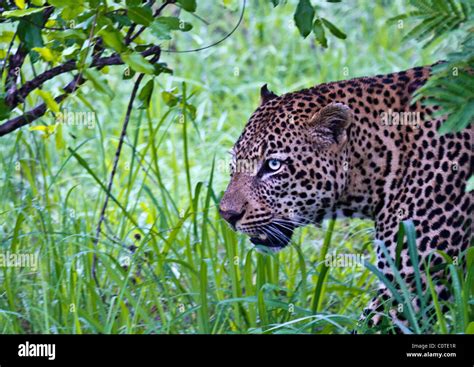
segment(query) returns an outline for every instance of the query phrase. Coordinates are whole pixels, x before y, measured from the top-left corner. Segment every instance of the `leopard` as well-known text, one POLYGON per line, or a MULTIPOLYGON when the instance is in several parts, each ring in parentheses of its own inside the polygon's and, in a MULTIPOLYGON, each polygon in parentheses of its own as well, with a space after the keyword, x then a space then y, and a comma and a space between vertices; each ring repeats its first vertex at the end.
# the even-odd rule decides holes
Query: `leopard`
MULTIPOLYGON (((452 296, 446 284, 448 258, 457 260, 473 243, 473 193, 466 190, 466 182, 473 173, 473 124, 459 132, 439 133, 440 127, 447 118, 438 105, 425 103, 425 98, 412 99, 414 95, 432 76, 433 64, 387 74, 323 83, 301 90, 278 95, 263 85, 260 90, 260 104, 250 117, 231 151, 230 181, 219 203, 220 216, 235 230, 248 236, 252 245, 277 252, 289 245, 296 228, 312 224, 320 228, 324 220, 343 218, 365 218, 373 221, 375 268, 390 282, 394 282, 394 263, 399 275, 412 291, 416 286, 415 266, 409 253, 408 240, 399 236, 401 223, 411 223, 416 240, 417 266, 422 274, 421 287, 427 293, 426 263, 434 267, 435 290, 440 300, 449 300, 452 296)), ((382 323, 387 302, 395 303, 392 292, 385 282, 379 282, 375 295, 359 318, 372 326, 382 323)), ((393 322, 407 322, 395 306, 387 312, 393 322)), ((413 297, 413 307, 420 309, 420 298, 413 297)))

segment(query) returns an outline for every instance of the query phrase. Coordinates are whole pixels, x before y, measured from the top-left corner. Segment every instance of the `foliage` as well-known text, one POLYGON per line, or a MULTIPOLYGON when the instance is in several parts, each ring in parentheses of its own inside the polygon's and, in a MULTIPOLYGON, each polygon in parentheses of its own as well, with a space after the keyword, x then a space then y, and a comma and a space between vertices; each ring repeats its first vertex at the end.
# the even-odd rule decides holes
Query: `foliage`
POLYGON ((34 121, 45 114, 48 110, 57 113, 65 99, 72 93, 76 93, 87 80, 98 90, 112 98, 113 93, 105 77, 109 71, 107 66, 126 64, 130 68, 124 72, 128 78, 136 72, 155 77, 164 72, 172 72, 165 64, 157 62, 160 56, 160 48, 145 40, 150 32, 157 40, 171 39, 174 31, 186 32, 192 29, 191 24, 183 21, 177 16, 163 16, 162 12, 166 6, 172 5, 179 11, 195 12, 196 8, 195 0, 164 1, 160 6, 156 6, 154 1, 143 1, 109 2, 100 0, 56 1, 35 0, 31 2, 2 2, 2 15, 0 22, 8 26, 9 30, 2 32, 2 42, 8 43, 8 50, 2 54, 3 64, 1 77, 2 83, 2 98, 0 102, 0 119, 7 119, 15 109, 20 109, 24 114, 6 122, 0 126, 0 135, 4 135, 34 121), (41 91, 45 82, 57 79, 63 74, 75 72, 71 81, 63 88, 63 93, 53 98, 53 91, 41 91), (45 103, 25 113, 28 102, 27 97, 36 90, 45 103), (31 74, 25 70, 31 67, 33 76, 29 81, 21 80, 21 85, 17 85, 19 77, 31 74), (25 63, 28 58, 31 64, 25 63))
MULTIPOLYGON (((419 23, 406 34, 405 39, 413 39, 424 43, 424 48, 440 40, 449 40, 453 32, 459 41, 459 48, 454 52, 449 53, 443 62, 433 66, 433 75, 424 86, 417 90, 412 101, 421 100, 424 105, 436 105, 441 108, 432 114, 436 117, 448 116, 438 131, 442 134, 461 131, 473 123, 474 119, 474 16, 471 0, 451 0, 447 1, 433 0, 417 0, 411 2, 414 10, 391 19, 390 22, 401 22, 405 19, 416 19, 419 23)), ((474 176, 470 177, 465 191, 472 191, 474 176)))
POLYGON ((433 116, 447 116, 446 120, 440 129, 440 133, 457 132, 462 130, 472 123, 474 119, 474 17, 471 0, 451 0, 447 1, 431 0, 418 0, 410 2, 415 9, 391 19, 390 22, 402 22, 411 20, 418 23, 405 35, 405 39, 413 39, 422 43, 425 48, 442 40, 449 40, 454 35, 459 41, 458 49, 454 52, 449 53, 443 63, 438 64, 433 67, 433 75, 425 85, 416 92, 413 101, 422 100, 425 105, 437 105, 441 107, 433 116))
MULTIPOLYGON (((328 46, 326 34, 327 30, 336 37, 342 39, 346 39, 347 35, 335 25, 327 19, 319 15, 320 11, 317 6, 313 6, 310 0, 299 0, 294 13, 294 22, 301 35, 305 38, 312 32, 318 42, 322 47, 327 48, 328 46)), ((275 7, 281 2, 278 0, 271 0, 271 1, 275 7)), ((340 1, 332 1, 334 2, 339 2, 340 1)))
POLYGON ((416 231, 412 221, 408 220, 401 223, 398 235, 400 245, 399 250, 406 240, 407 254, 411 263, 414 267, 414 277, 416 286, 413 290, 404 279, 397 266, 400 260, 400 251, 397 252, 396 259, 392 259, 389 251, 383 242, 377 242, 382 254, 387 260, 393 276, 392 282, 373 265, 369 263, 365 264, 391 292, 393 298, 388 300, 384 305, 386 322, 370 332, 376 332, 381 330, 385 332, 394 331, 394 327, 398 327, 405 334, 425 334, 431 332, 446 334, 451 333, 470 333, 474 325, 474 306, 472 302, 474 298, 474 248, 469 248, 458 256, 452 258, 442 251, 436 250, 437 254, 442 256, 446 261, 442 269, 431 267, 431 260, 435 252, 432 253, 420 264, 416 242, 416 231), (443 283, 454 297, 455 302, 447 302, 440 300, 436 287, 438 281, 432 274, 441 270, 450 275, 450 281, 443 283), (446 313, 442 311, 442 306, 447 307, 450 314, 455 320, 453 329, 448 329, 449 323, 446 319, 446 313), (406 323, 398 322, 394 326, 389 315, 394 311, 398 315, 402 316, 406 323), (419 299, 419 309, 415 305, 415 299, 419 299), (426 279, 426 289, 422 284, 422 279, 426 279), (419 270, 423 268, 423 273, 419 270), (395 300, 395 305, 391 303, 395 300))

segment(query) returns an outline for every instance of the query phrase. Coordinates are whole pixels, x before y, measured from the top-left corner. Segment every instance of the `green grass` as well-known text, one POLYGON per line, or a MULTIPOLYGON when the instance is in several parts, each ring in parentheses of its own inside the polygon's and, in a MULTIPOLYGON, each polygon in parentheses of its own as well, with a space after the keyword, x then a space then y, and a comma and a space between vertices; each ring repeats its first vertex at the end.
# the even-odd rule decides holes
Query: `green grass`
MULTIPOLYGON (((391 292, 393 298, 397 303, 397 313, 407 320, 406 324, 397 321, 395 324, 383 325, 378 329, 385 331, 393 331, 393 327, 399 327, 403 332, 408 334, 412 333, 421 334, 433 332, 442 334, 453 333, 472 333, 474 322, 468 322, 473 319, 474 304, 472 297, 474 293, 472 281, 474 274, 474 247, 470 248, 461 254, 460 258, 456 259, 451 258, 445 253, 441 251, 435 251, 444 257, 447 263, 442 265, 451 278, 443 280, 442 284, 446 286, 454 297, 454 301, 444 302, 440 301, 436 289, 436 283, 432 278, 431 274, 441 269, 430 266, 432 253, 428 257, 423 263, 424 274, 421 273, 419 265, 420 261, 417 250, 415 228, 410 220, 401 223, 399 233, 400 245, 405 238, 408 246, 408 255, 414 268, 415 289, 410 289, 396 266, 400 253, 394 261, 389 255, 389 251, 383 243, 379 243, 383 254, 387 259, 394 278, 393 282, 389 281, 376 267, 369 263, 365 264, 391 292), (427 286, 427 292, 422 285, 422 276, 426 274, 427 286), (444 313, 441 308, 441 303, 449 308, 449 312, 444 313), (420 308, 415 306, 414 299, 420 300, 420 308)), ((394 307, 389 300, 385 305, 385 316, 389 317, 390 310, 394 307)))
MULTIPOLYGON (((310 38, 303 40, 295 28, 288 28, 292 6, 273 8, 253 1, 248 6, 244 22, 233 36, 217 47, 199 53, 183 54, 166 53, 162 56, 174 70, 175 76, 160 76, 156 81, 150 108, 133 112, 112 192, 100 241, 96 249, 93 240, 132 83, 121 79, 120 68, 110 68, 107 78, 116 96, 112 100, 88 87, 61 106, 68 111, 95 111, 98 123, 92 130, 79 126, 62 126, 62 136, 41 137, 40 133, 25 128, 2 139, 0 149, 1 179, 0 222, 1 252, 38 253, 39 269, 0 267, 0 333, 346 333, 356 328, 361 332, 370 332, 364 325, 357 327, 358 316, 377 290, 377 276, 370 267, 336 268, 324 266, 324 254, 328 252, 363 254, 368 263, 374 263, 372 222, 356 220, 325 223, 321 229, 309 227, 297 231, 289 248, 277 254, 258 253, 246 238, 231 231, 218 215, 217 205, 228 180, 228 151, 258 103, 258 89, 265 83, 278 94, 323 82, 394 71, 434 62, 443 57, 444 49, 434 53, 435 46, 421 52, 413 43, 402 43, 403 31, 385 24, 385 20, 406 10, 401 2, 362 3, 356 8, 344 3, 327 6, 328 17, 348 33, 347 41, 332 40, 329 50, 320 49, 310 38), (171 91, 196 108, 195 115, 190 107, 167 107, 161 95, 162 90, 171 91), (98 257, 98 288, 90 272, 94 255, 98 257)), ((413 312, 407 331, 454 333, 472 330, 472 252, 469 272, 462 274, 455 266, 451 267, 455 299, 446 315, 440 311, 440 301, 434 301, 436 323, 428 329, 423 316, 413 312)), ((176 46, 184 48, 215 38, 236 21, 237 16, 214 7, 205 12, 217 33, 207 34, 205 26, 197 23, 194 41, 181 35, 176 46)), ((36 124, 50 124, 54 120, 49 114, 36 124)), ((29 96, 28 106, 36 104, 35 96, 29 96)), ((400 300, 405 301, 411 296, 404 291, 400 300)))

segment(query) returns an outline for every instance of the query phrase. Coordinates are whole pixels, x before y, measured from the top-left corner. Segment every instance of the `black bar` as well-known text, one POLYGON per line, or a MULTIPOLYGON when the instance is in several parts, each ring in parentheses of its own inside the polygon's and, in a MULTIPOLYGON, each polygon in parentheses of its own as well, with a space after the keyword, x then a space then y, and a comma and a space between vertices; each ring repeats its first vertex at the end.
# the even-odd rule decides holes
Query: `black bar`
POLYGON ((386 367, 390 365, 403 366, 474 366, 474 336, 470 335, 220 335, 35 335, 0 335, 0 367, 33 366, 43 365, 52 366, 76 364, 96 366, 99 362, 109 367, 115 363, 119 366, 128 365, 181 365, 187 362, 199 365, 208 363, 254 365, 258 358, 267 366, 272 362, 278 365, 301 366, 300 361, 309 361, 303 366, 353 366, 357 365, 386 367), (35 353, 43 353, 42 357, 30 355, 35 353), (18 354, 30 354, 22 357, 18 354))

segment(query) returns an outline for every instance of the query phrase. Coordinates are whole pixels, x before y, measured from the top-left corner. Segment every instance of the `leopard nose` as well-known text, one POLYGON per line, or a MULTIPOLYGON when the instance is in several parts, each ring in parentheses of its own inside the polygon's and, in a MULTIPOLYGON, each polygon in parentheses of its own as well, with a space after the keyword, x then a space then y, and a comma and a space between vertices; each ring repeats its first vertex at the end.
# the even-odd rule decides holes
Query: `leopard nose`
POLYGON ((245 209, 240 212, 232 210, 225 210, 219 209, 219 212, 222 217, 233 227, 235 227, 237 221, 243 217, 245 213, 245 209))

